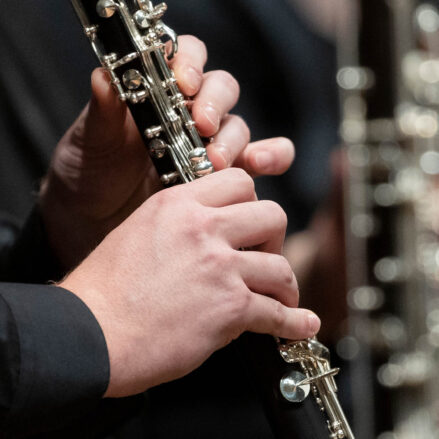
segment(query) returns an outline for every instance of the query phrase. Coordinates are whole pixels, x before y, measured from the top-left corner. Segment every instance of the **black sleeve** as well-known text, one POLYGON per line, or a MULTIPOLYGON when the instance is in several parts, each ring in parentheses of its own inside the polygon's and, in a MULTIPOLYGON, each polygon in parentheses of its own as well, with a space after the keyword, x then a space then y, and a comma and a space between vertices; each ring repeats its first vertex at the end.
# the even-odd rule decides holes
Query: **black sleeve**
POLYGON ((35 208, 21 231, 5 216, 0 217, 0 438, 18 438, 44 431, 62 428, 92 410, 100 401, 107 387, 109 379, 109 362, 106 344, 102 331, 93 315, 84 303, 72 293, 61 288, 37 284, 61 278, 63 274, 50 250, 42 221, 37 208, 35 208))
POLYGON ((11 284, 0 284, 0 438, 16 438, 46 430, 58 428, 89 411, 99 402, 107 387, 109 378, 109 359, 104 336, 96 320, 86 305, 70 292, 54 286, 11 284))

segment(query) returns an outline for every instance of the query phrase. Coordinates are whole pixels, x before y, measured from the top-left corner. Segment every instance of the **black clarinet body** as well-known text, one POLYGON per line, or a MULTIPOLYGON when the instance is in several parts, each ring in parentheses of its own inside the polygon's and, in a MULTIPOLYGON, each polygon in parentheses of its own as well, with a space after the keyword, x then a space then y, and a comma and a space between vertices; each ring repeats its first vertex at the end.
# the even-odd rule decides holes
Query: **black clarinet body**
POLYGON ((187 108, 188 103, 178 89, 173 73, 165 62, 167 57, 171 58, 178 48, 177 38, 174 32, 161 22, 160 18, 166 10, 166 5, 161 4, 154 8, 150 2, 143 1, 139 2, 134 1, 114 2, 110 0, 100 1, 74 1, 72 3, 99 60, 111 77, 111 81, 121 100, 126 102, 163 183, 167 185, 189 181, 212 172, 213 168, 206 155, 204 145, 187 108), (163 39, 170 39, 168 54, 163 39), (144 5, 144 9, 140 8, 139 4, 144 5))

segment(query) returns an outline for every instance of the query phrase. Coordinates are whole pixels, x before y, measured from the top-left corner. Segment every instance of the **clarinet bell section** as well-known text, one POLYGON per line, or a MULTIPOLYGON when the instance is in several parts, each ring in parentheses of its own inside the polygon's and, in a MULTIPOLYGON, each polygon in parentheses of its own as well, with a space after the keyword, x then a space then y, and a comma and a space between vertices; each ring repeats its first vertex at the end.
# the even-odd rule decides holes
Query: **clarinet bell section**
POLYGON ((311 392, 320 411, 326 413, 329 437, 339 439, 354 439, 353 433, 337 397, 337 388, 334 377, 339 372, 339 368, 331 368, 329 350, 315 338, 293 342, 277 339, 279 352, 285 362, 299 366, 300 370, 293 369, 285 374, 280 381, 280 392, 287 401, 298 404, 304 401, 311 392))

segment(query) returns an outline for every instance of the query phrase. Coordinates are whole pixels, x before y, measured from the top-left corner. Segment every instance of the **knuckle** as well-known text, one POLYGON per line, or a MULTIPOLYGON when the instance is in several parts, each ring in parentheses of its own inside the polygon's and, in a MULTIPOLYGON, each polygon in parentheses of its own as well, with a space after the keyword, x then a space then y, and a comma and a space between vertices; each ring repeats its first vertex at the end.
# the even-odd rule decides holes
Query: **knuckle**
POLYGON ((192 47, 193 45, 192 50, 199 51, 203 56, 203 58, 207 58, 207 48, 204 42, 195 36, 193 35, 185 35, 181 37, 180 37, 184 42, 191 45, 192 47))
POLYGON ((293 305, 294 307, 298 307, 299 303, 300 295, 298 284, 295 274, 292 271, 292 278, 293 276, 292 282, 292 286, 294 297, 291 298, 294 300, 294 304, 293 305))
POLYGON ((167 202, 168 195, 167 191, 163 190, 158 192, 151 197, 147 200, 146 200, 144 204, 146 204, 151 207, 151 206, 157 209, 166 204, 167 204, 168 200, 167 202))
POLYGON ((189 210, 186 216, 184 225, 189 235, 190 235, 198 241, 203 241, 210 238, 214 235, 217 228, 217 224, 219 223, 218 217, 218 213, 213 209, 202 208, 198 209, 189 210))
POLYGON ((245 139, 245 143, 249 143, 251 135, 250 130, 247 124, 244 119, 240 116, 236 115, 230 115, 230 118, 233 123, 237 125, 239 129, 242 133, 243 138, 245 139))
POLYGON ((287 316, 285 307, 279 302, 276 301, 274 306, 273 319, 274 326, 277 332, 283 330, 286 325, 287 320, 287 316))
POLYGON ((225 249, 220 246, 204 245, 202 249, 197 256, 197 264, 198 276, 208 283, 219 301, 228 309, 232 300, 234 291, 236 290, 236 283, 233 274, 233 268, 230 262, 229 254, 225 249))
POLYGON ((246 171, 240 168, 230 168, 220 172, 227 172, 227 178, 233 182, 237 188, 239 188, 244 191, 250 195, 253 195, 255 192, 255 184, 253 180, 246 171))
POLYGON ((288 260, 283 256, 278 256, 276 270, 278 278, 281 283, 282 287, 286 288, 289 295, 287 305, 296 308, 299 304, 299 288, 297 284, 297 280, 295 275, 288 260))
POLYGON ((288 220, 286 212, 283 209, 279 204, 273 201, 269 200, 265 200, 266 205, 269 210, 271 215, 275 218, 276 223, 278 224, 279 229, 285 230, 287 227, 288 220))
POLYGON ((153 204, 156 208, 160 208, 166 206, 173 206, 177 204, 182 198, 178 187, 171 187, 173 188, 168 188, 160 191, 156 193, 145 202, 153 204))
POLYGON ((295 277, 290 265, 288 261, 285 257, 281 256, 278 256, 277 261, 277 271, 278 275, 282 282, 288 285, 295 283, 295 277))
POLYGON ((287 259, 281 255, 277 255, 273 254, 271 257, 273 262, 272 267, 273 272, 276 273, 276 277, 279 287, 286 293, 283 303, 289 307, 297 307, 299 303, 299 292, 296 277, 287 259))
POLYGON ((245 318, 248 312, 249 307, 252 300, 252 293, 246 288, 242 287, 236 289, 233 293, 233 297, 231 301, 231 305, 230 316, 232 317, 233 321, 241 323, 246 320, 245 318))
POLYGON ((230 264, 230 259, 228 253, 222 249, 216 248, 208 248, 205 253, 204 258, 208 267, 209 265, 213 273, 218 273, 220 277, 224 277, 224 271, 227 270, 230 264))
POLYGON ((216 71, 212 73, 215 75, 217 79, 223 83, 233 94, 239 95, 240 91, 240 87, 238 82, 234 77, 233 75, 228 72, 224 70, 216 70, 216 71))
POLYGON ((239 180, 242 182, 249 178, 248 174, 242 169, 240 168, 231 168, 227 171, 229 175, 229 178, 233 178, 237 180, 238 182, 239 180))
POLYGON ((230 254, 228 256, 228 260, 230 267, 239 267, 242 263, 242 251, 236 250, 232 250, 230 254))

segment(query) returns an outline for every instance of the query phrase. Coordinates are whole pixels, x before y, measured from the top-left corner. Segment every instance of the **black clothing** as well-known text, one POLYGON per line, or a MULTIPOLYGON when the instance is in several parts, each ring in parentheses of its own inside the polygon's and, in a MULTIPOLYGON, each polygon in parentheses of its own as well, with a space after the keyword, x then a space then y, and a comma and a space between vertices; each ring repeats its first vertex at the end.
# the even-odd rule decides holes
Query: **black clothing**
MULTIPOLYGON (((151 389, 143 395, 122 399, 100 400, 108 384, 109 372, 108 355, 103 334, 92 314, 78 298, 66 290, 52 286, 2 282, 0 286, 0 438, 10 439, 30 436, 41 439, 58 438, 82 438, 133 439, 140 438, 167 439, 198 438, 221 439, 225 438, 274 439, 264 408, 264 404, 259 395, 259 382, 252 374, 252 362, 264 360, 247 356, 237 342, 216 353, 201 367, 183 379, 151 389)), ((38 211, 34 212, 20 236, 16 237, 18 228, 5 219, 0 222, 0 236, 2 243, 0 250, 0 280, 22 280, 30 282, 41 282, 58 278, 60 274, 47 245, 38 211)), ((313 439, 323 437, 314 435, 314 429, 326 431, 321 414, 314 408, 311 398, 296 416, 291 438, 313 439)))
MULTIPOLYGON (((257 180, 257 187, 261 198, 270 198, 280 202, 289 215, 290 231, 303 227, 328 186, 327 157, 337 138, 337 102, 333 85, 334 57, 330 45, 309 31, 285 0, 168 0, 169 8, 165 21, 181 33, 193 33, 206 41, 210 53, 207 69, 226 68, 240 80, 242 95, 236 111, 248 121, 254 139, 282 135, 294 139, 297 150, 296 165, 282 178, 257 180)), ((27 2, 5 2, 0 17, 0 55, 3 62, 0 72, 0 128, 2 156, 0 163, 0 208, 22 219, 32 204, 31 188, 43 174, 52 149, 89 98, 89 75, 96 61, 82 30, 67 3, 56 0, 27 2)), ((273 439, 273 434, 267 420, 255 381, 248 368, 248 361, 233 343, 214 355, 199 369, 183 379, 152 389, 144 395, 121 400, 101 401, 97 410, 91 411, 61 430, 42 434, 41 438, 78 438, 225 439, 273 439)), ((291 434, 291 438, 310 439, 309 417, 305 417, 291 434)), ((316 417, 311 423, 322 422, 321 413, 315 413, 316 417)), ((96 398, 95 388, 90 386, 90 399, 96 398)), ((93 361, 105 361, 106 357, 102 356, 93 361)))
MULTIPOLYGON (((27 434, 63 426, 70 420, 89 412, 98 404, 108 385, 109 373, 108 355, 104 336, 95 318, 83 302, 70 292, 58 287, 42 285, 10 283, 2 282, 0 286, 0 438, 16 438, 27 434)), ((53 271, 52 259, 45 243, 42 226, 35 211, 20 237, 14 240, 17 228, 4 219, 0 224, 0 235, 3 239, 3 245, 0 249, 0 271, 2 280, 17 281, 21 271, 23 281, 40 282, 54 277, 45 277, 53 271)))

